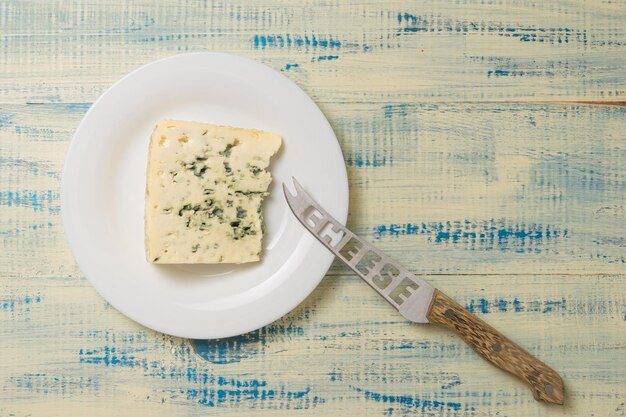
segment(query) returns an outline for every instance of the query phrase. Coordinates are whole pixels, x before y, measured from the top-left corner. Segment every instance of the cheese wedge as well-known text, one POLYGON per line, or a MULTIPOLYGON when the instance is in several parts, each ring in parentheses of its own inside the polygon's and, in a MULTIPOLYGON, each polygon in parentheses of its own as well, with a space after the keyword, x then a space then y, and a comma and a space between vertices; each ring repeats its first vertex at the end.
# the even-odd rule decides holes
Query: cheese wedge
POLYGON ((161 264, 220 263, 243 263, 261 260, 263 231, 262 204, 272 179, 267 169, 271 158, 281 147, 281 136, 256 130, 244 129, 185 121, 166 120, 158 123, 150 139, 147 178, 145 216, 145 234, 146 254, 149 262, 161 264))

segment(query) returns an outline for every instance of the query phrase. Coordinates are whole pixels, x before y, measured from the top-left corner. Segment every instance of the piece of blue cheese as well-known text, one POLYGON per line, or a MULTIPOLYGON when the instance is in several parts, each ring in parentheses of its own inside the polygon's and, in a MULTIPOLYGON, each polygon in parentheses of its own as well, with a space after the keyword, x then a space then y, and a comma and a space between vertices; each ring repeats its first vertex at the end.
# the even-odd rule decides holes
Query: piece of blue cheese
POLYGON ((261 260, 263 230, 262 204, 272 179, 267 169, 271 158, 279 149, 282 141, 279 135, 261 131, 177 120, 167 120, 157 123, 150 140, 147 179, 145 215, 145 234, 146 254, 149 262, 161 264, 184 264, 243 263, 261 260))

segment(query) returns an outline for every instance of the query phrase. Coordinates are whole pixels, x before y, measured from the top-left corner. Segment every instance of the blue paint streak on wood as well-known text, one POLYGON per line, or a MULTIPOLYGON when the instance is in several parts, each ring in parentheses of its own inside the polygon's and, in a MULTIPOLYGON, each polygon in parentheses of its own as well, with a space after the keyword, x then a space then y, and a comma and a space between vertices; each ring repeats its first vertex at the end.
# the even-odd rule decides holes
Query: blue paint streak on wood
POLYGON ((5 127, 11 124, 15 116, 15 114, 11 113, 0 112, 0 128, 5 127))
POLYGON ((311 387, 301 390, 291 390, 283 386, 275 388, 270 387, 267 381, 255 379, 251 380, 240 380, 232 378, 217 377, 214 384, 208 387, 187 389, 181 392, 185 394, 188 400, 193 400, 202 405, 210 407, 216 407, 233 403, 255 402, 260 401, 269 403, 264 408, 272 409, 272 402, 277 402, 281 404, 281 408, 292 409, 311 409, 326 401, 322 398, 313 394, 311 387))
MULTIPOLYGON (((130 353, 122 350, 119 350, 115 347, 105 346, 101 349, 79 349, 80 363, 101 364, 108 366, 141 367, 147 370, 148 364, 145 359, 141 360, 130 353)), ((147 350, 145 349, 136 349, 137 352, 147 350)))
MULTIPOLYGON (((209 369, 198 369, 186 360, 187 366, 175 366, 165 367, 158 361, 150 361, 140 357, 142 353, 148 351, 147 347, 135 347, 131 350, 120 350, 119 346, 134 345, 128 342, 128 337, 124 337, 116 341, 116 335, 107 331, 104 337, 106 342, 102 348, 90 349, 79 349, 80 363, 86 364, 101 365, 108 367, 121 367, 137 369, 143 369, 144 376, 160 379, 171 379, 184 386, 177 392, 186 396, 187 400, 209 407, 227 406, 231 404, 244 404, 248 402, 252 405, 260 401, 266 403, 263 408, 271 408, 274 403, 280 404, 292 409, 300 408, 305 409, 314 407, 324 402, 323 398, 312 394, 312 389, 308 387, 302 390, 292 390, 283 385, 273 387, 266 381, 262 379, 242 379, 235 377, 218 376, 209 369), (192 385, 184 387, 186 383, 192 385)), ((144 343, 146 337, 140 336, 144 343)), ((183 358, 190 354, 188 350, 183 358)))
POLYGON ((147 347, 142 347, 141 344, 145 344, 146 338, 145 332, 135 332, 123 334, 117 334, 109 330, 102 331, 98 330, 87 332, 81 332, 80 336, 95 340, 102 343, 102 346, 89 348, 81 348, 78 352, 79 362, 87 364, 97 364, 109 367, 118 367, 141 368, 145 370, 152 369, 159 366, 158 362, 154 361, 150 362, 147 359, 139 357, 141 353, 147 351, 147 347))
POLYGON ((544 28, 519 24, 509 25, 502 23, 478 21, 457 20, 440 16, 422 16, 409 13, 398 13, 397 20, 399 27, 399 34, 432 33, 450 33, 467 34, 476 33, 491 34, 501 37, 516 39, 523 42, 530 42, 547 43, 553 45, 569 44, 575 42, 581 43, 585 46, 595 45, 594 41, 590 43, 587 31, 565 27, 553 28, 544 28))
POLYGON ((76 394, 95 393, 99 391, 100 387, 100 378, 97 376, 77 376, 70 374, 32 373, 26 373, 20 376, 15 376, 10 378, 11 384, 21 389, 26 390, 32 393, 38 394, 59 396, 63 398, 70 398, 76 394))
POLYGON ((54 227, 54 224, 51 222, 46 222, 48 223, 35 224, 30 226, 31 230, 45 230, 50 229, 54 227))
POLYGON ((31 320, 30 315, 32 308, 36 305, 42 303, 42 296, 38 291, 37 293, 26 295, 16 295, 3 298, 0 298, 0 318, 2 313, 6 313, 10 319, 15 320, 28 322, 31 320))
POLYGON ((36 293, 35 295, 29 295, 18 297, 12 297, 0 299, 0 307, 2 311, 9 312, 13 313, 20 309, 25 307, 29 309, 28 305, 33 304, 38 304, 42 302, 42 298, 40 293, 36 293))
POLYGON ((57 224, 50 222, 44 223, 30 224, 20 225, 17 227, 9 228, 5 228, 0 231, 0 236, 11 237, 17 237, 26 233, 27 233, 29 237, 34 237, 33 232, 50 233, 50 230, 56 228, 57 224))
MULTIPOLYGON (((352 328, 354 327, 354 323, 346 322, 348 323, 323 322, 318 323, 314 323, 316 328, 327 329, 352 328)), ((372 320, 368 321, 368 325, 373 326, 384 326, 403 325, 407 323, 406 320, 386 320, 382 321, 372 320)), ((354 278, 358 280, 358 278, 354 278)))
POLYGON ((488 78, 492 77, 531 77, 554 78, 556 74, 552 71, 539 71, 517 70, 513 70, 496 69, 492 70, 488 70, 487 73, 488 78))
POLYGON ((84 113, 91 107, 92 103, 86 102, 84 103, 60 103, 54 107, 56 107, 71 112, 84 113))
POLYGON ((306 409, 315 407, 326 401, 319 396, 313 394, 311 386, 298 390, 289 389, 284 385, 272 386, 265 380, 256 378, 249 379, 216 375, 211 368, 204 369, 197 367, 190 357, 193 353, 190 349, 185 349, 180 357, 183 365, 165 366, 158 360, 148 361, 143 355, 151 350, 145 345, 148 340, 145 333, 118 334, 108 331, 95 331, 82 334, 96 340, 103 340, 104 345, 100 347, 80 349, 78 353, 80 363, 113 368, 127 368, 143 370, 143 376, 164 380, 172 380, 182 387, 174 393, 174 398, 179 394, 185 395, 186 399, 208 407, 214 407, 248 403, 252 408, 260 401, 264 403, 263 407, 267 409, 282 407, 293 409, 306 409))
POLYGON ((312 61, 312 62, 329 61, 340 59, 338 55, 328 55, 326 56, 318 56, 317 58, 313 58, 312 61))
POLYGON ((395 116, 407 116, 410 112, 414 112, 416 107, 405 103, 400 103, 396 104, 389 104, 382 107, 385 120, 386 119, 391 119, 395 116))
POLYGON ((529 224, 518 223, 510 224, 506 219, 479 221, 465 219, 456 221, 438 222, 421 222, 381 225, 373 227, 374 238, 378 240, 384 237, 416 236, 421 235, 428 237, 428 241, 437 244, 462 244, 472 250, 491 250, 523 252, 531 251, 540 252, 550 249, 542 244, 550 243, 555 244, 561 239, 567 238, 571 235, 568 228, 555 225, 529 224))
POLYGON ((148 14, 143 14, 136 17, 131 17, 127 20, 129 24, 124 26, 118 27, 108 27, 99 31, 99 35, 123 34, 127 34, 147 29, 152 27, 156 24, 156 19, 147 15, 148 14))
POLYGON ((611 316, 617 314, 621 314, 623 310, 623 305, 617 302, 594 298, 582 301, 576 302, 569 301, 564 298, 540 300, 536 299, 524 300, 517 297, 511 298, 496 298, 492 299, 482 298, 470 299, 465 304, 465 308, 472 312, 483 314, 504 313, 534 313, 579 316, 611 316))
POLYGON ((487 78, 510 77, 528 77, 552 79, 556 77, 580 77, 584 76, 588 69, 583 65, 570 65, 565 61, 557 59, 545 59, 529 61, 523 59, 519 60, 510 56, 481 56, 469 57, 471 61, 478 62, 485 62, 494 66, 494 68, 487 70, 487 78))
POLYGON ((64 142, 70 139, 65 132, 59 131, 49 128, 27 126, 15 124, 13 125, 15 134, 19 136, 29 137, 40 141, 53 142, 64 142))
POLYGON ((60 95, 56 94, 53 94, 49 95, 43 95, 34 97, 34 99, 27 101, 27 104, 31 104, 50 103, 61 103, 61 99, 60 95))
POLYGON ((253 39, 254 48, 258 49, 262 49, 274 47, 276 48, 307 47, 323 49, 338 49, 342 47, 342 42, 330 36, 322 36, 313 34, 309 35, 293 35, 288 34, 284 35, 255 35, 253 39))
POLYGON ((0 169, 7 169, 12 170, 16 168, 29 170, 33 175, 38 176, 42 174, 51 178, 60 180, 60 172, 54 170, 45 162, 35 161, 31 161, 23 159, 15 158, 5 158, 0 156, 0 169))
POLYGON ((393 157, 388 157, 384 155, 380 155, 379 151, 373 151, 375 152, 365 154, 361 153, 348 154, 345 158, 346 163, 348 166, 363 167, 382 167, 388 165, 386 164, 392 165, 393 161, 393 157))
POLYGON ((210 35, 199 33, 186 34, 176 33, 178 34, 161 35, 157 35, 143 38, 132 41, 138 43, 154 43, 169 42, 173 41, 178 42, 201 39, 207 39, 210 35))
POLYGON ((304 334, 304 330, 301 326, 291 325, 272 324, 261 329, 242 335, 230 338, 211 340, 191 340, 192 347, 197 354, 204 359, 214 364, 227 364, 239 362, 244 359, 252 357, 261 352, 277 337, 282 338, 300 336, 304 334))
POLYGON ((392 395, 380 393, 357 387, 350 385, 349 387, 358 393, 363 395, 365 399, 373 401, 398 405, 406 411, 411 410, 419 410, 424 413, 442 413, 452 411, 458 412, 464 410, 473 411, 473 408, 464 407, 460 402, 423 399, 407 395, 392 395))
POLYGON ((295 69, 299 68, 299 64, 295 63, 287 63, 283 68, 282 70, 286 71, 290 71, 291 69, 295 69))
POLYGON ((60 207, 59 203, 60 197, 58 192, 53 190, 43 191, 33 191, 25 190, 23 191, 0 191, 0 205, 8 207, 26 207, 31 209, 36 212, 41 212, 46 211, 52 214, 56 215, 60 213, 60 207))
MULTIPOLYGON (((395 372, 383 373, 368 373, 362 377, 360 373, 355 374, 354 369, 348 368, 348 372, 345 373, 341 370, 336 368, 326 374, 330 382, 340 382, 344 385, 350 385, 353 379, 358 378, 362 382, 381 384, 400 384, 409 386, 413 386, 417 384, 440 385, 442 390, 453 390, 462 385, 462 381, 457 373, 444 371, 435 372, 415 370, 415 373, 408 375, 404 372, 397 375, 395 372)), ((391 370, 396 370, 392 365, 391 370)), ((403 365, 398 366, 403 367, 403 365)))
POLYGON ((446 343, 424 340, 425 341, 400 339, 401 340, 386 340, 380 342, 380 347, 374 347, 373 349, 385 351, 406 350, 416 350, 422 352, 419 353, 420 357, 457 357, 460 351, 457 343, 446 343))
MULTIPOLYGON (((0 112, 0 130, 8 131, 13 133, 18 136, 38 141, 47 142, 66 142, 71 138, 71 133, 66 131, 54 129, 49 127, 26 124, 17 116, 21 113, 0 112)), ((55 113, 55 117, 67 117, 68 114, 72 114, 77 117, 85 113, 91 105, 91 103, 81 102, 60 103, 58 97, 54 96, 46 96, 44 97, 38 97, 35 101, 27 103, 25 107, 26 111, 35 113, 39 110, 48 112, 51 111, 55 113)))
POLYGON ((462 383, 461 379, 456 375, 455 374, 452 381, 445 384, 441 385, 441 389, 445 390, 454 388, 460 386, 462 383))
POLYGON ((471 312, 479 312, 483 314, 487 314, 495 312, 505 313, 510 312, 520 313, 525 312, 556 313, 561 313, 567 311, 567 304, 565 299, 555 300, 536 300, 522 301, 516 297, 509 300, 501 298, 490 300, 484 298, 472 299, 465 305, 466 309, 471 312))

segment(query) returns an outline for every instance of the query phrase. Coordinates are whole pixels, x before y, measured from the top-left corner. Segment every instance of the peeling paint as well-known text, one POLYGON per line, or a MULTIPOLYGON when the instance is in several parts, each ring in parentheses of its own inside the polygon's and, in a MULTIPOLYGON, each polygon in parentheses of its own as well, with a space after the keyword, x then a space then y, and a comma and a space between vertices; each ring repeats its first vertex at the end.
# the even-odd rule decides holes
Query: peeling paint
POLYGON ((458 244, 470 250, 486 250, 513 251, 522 253, 527 251, 540 252, 551 251, 551 246, 542 246, 543 243, 557 244, 560 239, 569 238, 571 233, 567 228, 555 225, 529 224, 510 223, 507 219, 473 220, 466 219, 442 222, 418 222, 375 226, 373 230, 375 239, 380 239, 384 237, 425 236, 429 242, 436 244, 458 244))
POLYGON ((47 191, 35 191, 25 190, 23 191, 0 191, 0 206, 13 207, 23 207, 32 209, 35 212, 47 212, 55 215, 60 213, 60 208, 59 201, 60 199, 58 191, 49 190, 47 191))
MULTIPOLYGON (((445 412, 453 411, 457 412, 462 411, 467 411, 469 415, 473 415, 472 409, 459 402, 428 399, 423 399, 408 395, 396 395, 379 393, 358 387, 350 386, 357 393, 362 394, 365 399, 371 401, 392 404, 411 410, 419 410, 424 413, 445 412)), ((456 413, 453 415, 462 415, 456 413)))

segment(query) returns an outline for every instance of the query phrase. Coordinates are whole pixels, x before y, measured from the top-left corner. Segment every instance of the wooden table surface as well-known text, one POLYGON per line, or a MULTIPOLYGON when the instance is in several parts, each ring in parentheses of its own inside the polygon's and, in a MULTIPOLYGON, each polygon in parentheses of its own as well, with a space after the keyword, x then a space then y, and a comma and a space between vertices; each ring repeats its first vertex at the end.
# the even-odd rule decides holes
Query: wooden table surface
POLYGON ((576 0, 282 1, 41 1, 0 0, 0 416, 177 416, 186 415, 455 416, 624 416, 626 412, 626 1, 576 0), (339 263, 334 265, 319 287, 301 306, 281 320, 250 334, 220 341, 192 341, 165 336, 135 324, 108 305, 85 280, 68 250, 60 217, 59 187, 65 153, 75 128, 91 104, 106 88, 129 71, 158 58, 189 51, 226 51, 256 59, 287 75, 313 97, 330 120, 344 152, 351 185, 349 226, 456 299, 561 373, 567 389, 565 407, 539 405, 522 383, 485 362, 455 336, 434 326, 411 325, 339 263))

